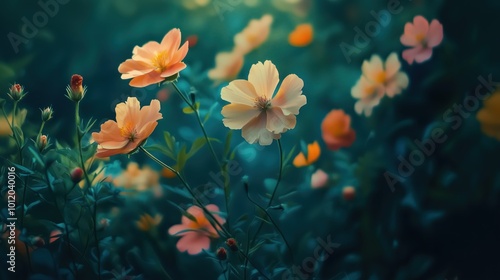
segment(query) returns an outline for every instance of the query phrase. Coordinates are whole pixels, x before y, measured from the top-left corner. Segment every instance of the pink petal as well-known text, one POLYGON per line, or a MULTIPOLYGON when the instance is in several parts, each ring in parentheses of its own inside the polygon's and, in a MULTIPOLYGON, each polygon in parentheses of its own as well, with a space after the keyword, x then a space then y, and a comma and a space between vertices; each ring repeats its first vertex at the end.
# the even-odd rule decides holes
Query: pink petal
POLYGON ((419 46, 417 47, 408 49, 403 51, 402 54, 403 59, 408 62, 408 64, 412 65, 415 60, 415 58, 422 50, 423 49, 419 46))
POLYGON ((298 76, 294 74, 289 74, 283 81, 276 95, 272 101, 272 105, 279 107, 282 109, 284 115, 288 115, 292 114, 296 115, 299 114, 299 109, 307 103, 307 99, 302 93, 302 89, 305 83, 298 76))
POLYGON ((419 16, 414 17, 413 24, 414 22, 414 28, 415 34, 427 34, 427 33, 429 29, 429 23, 424 17, 419 15, 419 16))
POLYGON ((443 38, 443 27, 441 23, 437 20, 433 20, 430 25, 428 34, 427 35, 427 43, 428 47, 432 48, 437 46, 442 42, 443 38))
POLYGON ((177 249, 181 252, 185 252, 186 250, 188 254, 193 255, 200 253, 204 249, 208 250, 210 247, 210 238, 202 234, 195 232, 190 232, 181 238, 180 238, 177 243, 177 249))
POLYGON ((279 82, 279 74, 277 68, 271 61, 267 60, 263 63, 259 62, 256 64, 252 65, 248 76, 248 80, 254 87, 258 96, 263 96, 270 100, 273 95, 277 85, 279 82))
POLYGON ((328 174, 323 171, 324 170, 319 169, 314 173, 312 174, 311 181, 311 187, 314 188, 319 188, 325 186, 328 181, 328 174))
POLYGON ((424 49, 415 56, 415 60, 417 63, 421 63, 431 58, 432 54, 432 48, 427 48, 425 49, 424 49))
POLYGON ((180 62, 186 57, 189 47, 189 43, 190 42, 186 41, 179 50, 177 50, 171 59, 170 63, 176 63, 180 62))
POLYGON ((135 77, 135 78, 130 81, 129 85, 133 87, 144 87, 155 84, 159 83, 165 79, 161 77, 158 72, 154 71, 144 75, 135 77))
POLYGON ((411 23, 406 23, 404 29, 404 33, 400 38, 401 43, 406 46, 415 46, 419 44, 419 43, 416 38, 417 35, 415 31, 414 25, 411 23))
POLYGON ((170 30, 164 37, 161 42, 161 49, 165 51, 166 51, 169 56, 169 61, 170 61, 178 49, 179 49, 181 41, 181 31, 177 28, 173 28, 175 29, 170 30))
POLYGON ((169 228, 168 232, 170 235, 174 235, 183 236, 189 233, 188 231, 181 233, 178 235, 179 232, 184 231, 190 229, 189 227, 183 224, 177 224, 179 225, 174 225, 169 228))

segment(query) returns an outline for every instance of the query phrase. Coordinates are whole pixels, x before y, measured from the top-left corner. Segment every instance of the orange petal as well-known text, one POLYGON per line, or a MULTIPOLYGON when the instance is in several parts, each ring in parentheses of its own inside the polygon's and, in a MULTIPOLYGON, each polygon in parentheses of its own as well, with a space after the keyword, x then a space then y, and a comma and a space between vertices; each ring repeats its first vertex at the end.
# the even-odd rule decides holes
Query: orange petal
POLYGON ((297 47, 304 47, 308 45, 312 42, 313 38, 314 30, 311 24, 301 24, 296 27, 289 35, 288 40, 290 44, 291 45, 297 47))

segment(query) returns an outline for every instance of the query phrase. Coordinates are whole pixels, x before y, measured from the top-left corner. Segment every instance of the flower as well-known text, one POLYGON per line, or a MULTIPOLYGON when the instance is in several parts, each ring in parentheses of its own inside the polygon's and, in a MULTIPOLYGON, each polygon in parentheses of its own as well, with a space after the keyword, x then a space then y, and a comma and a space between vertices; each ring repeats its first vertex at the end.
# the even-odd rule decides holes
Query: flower
POLYGON ((45 135, 39 135, 41 136, 37 138, 36 145, 38 149, 40 152, 44 150, 47 146, 48 142, 48 137, 45 135))
POLYGON ((329 177, 327 173, 325 173, 322 169, 318 169, 317 171, 312 174, 311 179, 311 187, 314 188, 320 188, 326 185, 328 181, 329 177))
POLYGON ((323 141, 327 144, 328 149, 333 150, 337 150, 343 147, 350 147, 355 140, 356 136, 355 131, 351 127, 351 117, 342 110, 331 110, 324 118, 321 125, 322 135, 323 141))
POLYGON ((312 42, 313 38, 314 30, 311 24, 301 24, 297 26, 296 27, 289 35, 288 40, 290 45, 297 47, 304 47, 308 45, 312 42))
POLYGON ((75 74, 71 76, 70 85, 67 86, 66 90, 67 94, 66 97, 75 102, 79 102, 85 95, 86 91, 86 87, 83 87, 82 82, 83 84, 83 78, 81 75, 75 74))
POLYGON ((476 116, 477 119, 480 123, 482 132, 487 135, 496 139, 500 142, 500 90, 496 90, 489 98, 487 98, 484 102, 483 108, 479 110, 476 116))
POLYGON ((413 23, 410 22, 405 24, 404 33, 400 39, 401 43, 405 46, 413 47, 402 52, 402 57, 411 65, 415 61, 421 63, 429 59, 432 55, 432 49, 441 43, 443 39, 443 26, 439 21, 435 19, 430 23, 423 17, 419 15, 414 17, 413 23))
POLYGON ((26 94, 24 91, 24 87, 19 84, 13 84, 9 89, 9 93, 6 94, 14 101, 20 101, 26 94))
POLYGON ((73 183, 76 184, 80 182, 82 180, 84 173, 82 169, 83 168, 77 167, 73 169, 70 174, 70 177, 73 183))
POLYGON ((270 27, 273 21, 273 17, 268 14, 261 16, 261 19, 255 19, 251 20, 244 30, 234 36, 235 50, 236 50, 244 55, 250 52, 258 47, 264 43, 267 39, 270 33, 270 27))
MULTIPOLYGON (((187 253, 192 255, 200 253, 204 249, 209 249, 210 245, 210 238, 218 238, 219 236, 215 228, 212 226, 201 208, 197 206, 192 206, 187 209, 187 213, 191 215, 194 220, 192 220, 185 216, 182 217, 181 224, 175 225, 169 228, 168 233, 175 236, 182 236, 177 243, 177 249, 181 252, 187 251, 187 253)), ((220 224, 225 224, 225 219, 213 212, 219 212, 219 208, 215 204, 206 205, 206 209, 211 212, 220 224)))
POLYGON ((301 152, 295 157, 293 161, 293 165, 296 167, 303 167, 308 166, 312 164, 317 161, 321 153, 321 150, 319 145, 317 141, 315 141, 311 144, 307 145, 307 160, 303 152, 301 152))
POLYGON ((228 238, 225 243, 231 250, 231 251, 235 252, 238 251, 238 246, 237 241, 233 238, 228 238))
POLYGON ((147 232, 151 230, 160 224, 162 220, 162 215, 158 214, 153 218, 152 216, 148 214, 143 214, 145 215, 141 215, 138 221, 136 221, 136 225, 138 229, 144 232, 147 232))
POLYGON ((63 233, 58 229, 53 229, 55 230, 52 230, 49 236, 49 243, 52 243, 56 241, 61 237, 63 233))
MULTIPOLYGON (((12 136, 13 134, 12 130, 10 126, 12 121, 12 113, 7 116, 7 118, 2 114, 0 114, 0 136, 12 136)), ((22 125, 25 121, 27 113, 27 109, 22 109, 17 111, 14 122, 17 127, 21 127, 22 125)))
POLYGON ((227 250, 225 248, 221 247, 219 247, 216 252, 216 255, 219 260, 223 261, 227 259, 227 250))
POLYGON ((124 188, 128 190, 135 191, 139 191, 153 190, 157 195, 161 195, 161 187, 159 183, 160 174, 147 166, 140 168, 136 162, 130 162, 125 170, 119 175, 114 178, 112 182, 115 186, 124 188))
POLYGON ((109 120, 101 125, 101 131, 92 133, 92 138, 98 143, 98 147, 96 157, 101 158, 119 154, 128 154, 132 152, 145 142, 145 141, 152 133, 157 125, 157 120, 162 119, 162 115, 160 112, 160 102, 157 100, 152 100, 149 106, 144 106, 141 110, 139 101, 134 97, 128 97, 127 101, 116 105, 115 109, 116 113, 116 121, 109 120))
POLYGON ((409 81, 408 76, 403 72, 399 71, 401 67, 401 64, 396 53, 391 53, 384 64, 379 55, 373 55, 369 61, 365 60, 362 65, 362 75, 355 85, 352 89, 351 94, 354 98, 359 99, 355 106, 355 111, 359 114, 363 113, 367 116, 371 115, 373 108, 379 104, 381 99, 386 95, 391 98, 400 93, 404 89, 408 87, 409 81))
POLYGON ((243 66, 244 60, 243 55, 239 52, 234 50, 231 52, 224 52, 218 53, 215 59, 215 68, 208 71, 208 77, 212 80, 217 84, 218 84, 224 81, 228 81, 232 80, 237 77, 243 66))
POLYGON ((141 47, 134 46, 132 59, 128 59, 119 65, 118 70, 121 74, 122 79, 132 79, 128 85, 135 87, 144 87, 153 84, 159 83, 165 80, 169 81, 174 80, 178 77, 179 72, 186 68, 186 64, 182 61, 187 55, 189 43, 185 42, 180 48, 181 38, 181 31, 176 28, 169 31, 164 37, 160 43, 153 41, 148 42, 141 47))
POLYGON ((275 90, 279 82, 279 75, 275 65, 271 61, 259 62, 251 67, 247 80, 234 80, 221 90, 221 99, 232 103, 223 107, 221 114, 224 116, 223 122, 225 126, 231 129, 242 129, 242 136, 248 143, 252 144, 258 141, 260 145, 270 145, 274 139, 279 139, 284 132, 295 127, 296 123, 296 116, 299 112, 300 108, 307 103, 306 97, 302 95, 303 81, 297 75, 293 74, 288 75, 283 81, 277 93, 274 95, 275 90))

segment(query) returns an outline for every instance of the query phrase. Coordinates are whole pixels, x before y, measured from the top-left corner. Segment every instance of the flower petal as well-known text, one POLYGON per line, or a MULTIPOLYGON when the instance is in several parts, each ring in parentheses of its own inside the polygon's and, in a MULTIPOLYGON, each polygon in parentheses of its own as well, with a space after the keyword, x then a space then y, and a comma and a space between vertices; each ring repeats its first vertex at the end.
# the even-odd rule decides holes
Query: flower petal
POLYGON ((179 49, 181 41, 181 32, 178 28, 174 28, 169 31, 163 38, 160 44, 161 44, 161 49, 165 51, 168 55, 169 57, 168 61, 170 61, 178 49, 179 49))
POLYGON ((441 23, 437 20, 433 20, 430 25, 428 34, 427 35, 427 43, 428 47, 432 48, 437 46, 442 42, 443 38, 443 27, 441 23))
POLYGON ((154 66, 148 64, 148 63, 131 59, 127 59, 127 60, 119 65, 118 70, 118 71, 123 74, 121 75, 121 79, 127 79, 146 74, 154 70, 154 66))
POLYGON ((372 56, 369 61, 365 60, 362 65, 362 72, 365 77, 372 81, 373 81, 377 80, 377 76, 380 72, 384 71, 382 59, 377 55, 372 55, 372 56))
POLYGON ((147 74, 133 78, 130 82, 129 85, 133 87, 145 87, 150 85, 159 83, 165 79, 159 75, 159 73, 155 71, 152 71, 147 74))
POLYGON ((248 80, 254 87, 258 96, 263 96, 270 100, 273 95, 277 85, 279 82, 279 74, 277 68, 271 61, 267 60, 263 63, 259 62, 256 64, 252 65, 248 76, 248 80))
POLYGON ((249 81, 243 80, 236 80, 229 83, 230 84, 222 89, 221 94, 221 98, 226 101, 233 103, 242 104, 250 106, 255 106, 255 99, 257 98, 257 94, 255 89, 253 85, 249 81))
POLYGON ((169 67, 161 73, 160 76, 164 78, 170 77, 178 73, 183 70, 187 67, 185 63, 181 62, 178 62, 178 63, 171 65, 167 66, 169 67))
POLYGON ((160 104, 159 100, 155 99, 150 101, 150 105, 144 106, 140 109, 139 114, 138 112, 139 117, 136 121, 136 127, 140 128, 141 127, 142 127, 148 123, 152 122, 156 122, 157 120, 162 119, 162 115, 160 112, 160 104))
POLYGON ((210 246, 210 238, 200 233, 196 232, 189 232, 191 233, 185 235, 181 238, 178 241, 176 246, 179 251, 182 252, 186 252, 186 250, 188 254, 193 255, 200 253, 204 249, 208 250, 210 246))
POLYGON ((272 106, 276 106, 281 108, 284 115, 288 115, 292 114, 296 115, 299 114, 299 109, 307 103, 307 99, 306 96, 302 95, 302 89, 305 83, 298 76, 294 74, 289 74, 283 81, 276 95, 272 101, 272 106))
POLYGON ((116 105, 115 110, 117 123, 117 127, 122 128, 126 125, 134 127, 136 123, 140 118, 140 103, 136 97, 128 97, 126 102, 123 102, 116 105))
POLYGON ((397 53, 393 52, 388 57, 385 64, 386 74, 386 79, 390 79, 400 70, 401 66, 397 53))
POLYGON ((415 16, 413 22, 414 24, 415 34, 422 34, 426 35, 429 29, 429 23, 423 16, 417 15, 419 16, 415 16))
POLYGON ((275 134, 282 133, 286 131, 295 127, 296 123, 296 119, 295 115, 291 115, 285 116, 280 108, 275 107, 269 109, 266 111, 267 121, 266 129, 274 133, 275 134))
POLYGON ((417 39, 417 35, 415 31, 414 25, 411 23, 406 23, 404 29, 404 33, 400 38, 401 43, 406 46, 416 46, 420 44, 420 43, 417 39))
POLYGON ((262 112, 261 111, 260 115, 252 120, 242 128, 242 136, 248 143, 253 144, 258 141, 260 145, 270 145, 273 141, 274 137, 273 133, 266 129, 267 122, 266 113, 262 112))
POLYGON ((258 116, 260 112, 257 108, 251 106, 235 103, 237 104, 230 104, 223 107, 221 112, 224 117, 223 122, 225 126, 231 129, 240 129, 254 118, 258 116))
POLYGON ((415 57, 415 61, 418 63, 421 63, 430 59, 432 55, 432 48, 424 48, 426 49, 422 49, 415 57))

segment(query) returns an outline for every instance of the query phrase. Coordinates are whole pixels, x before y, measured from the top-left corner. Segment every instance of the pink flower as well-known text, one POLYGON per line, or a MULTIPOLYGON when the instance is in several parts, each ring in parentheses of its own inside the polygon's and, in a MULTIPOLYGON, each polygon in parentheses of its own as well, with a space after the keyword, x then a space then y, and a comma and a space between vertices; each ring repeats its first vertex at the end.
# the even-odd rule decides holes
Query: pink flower
POLYGON ((323 171, 322 169, 318 169, 315 173, 312 174, 311 179, 311 187, 314 188, 319 188, 323 187, 327 184, 328 180, 328 174, 323 171))
MULTIPOLYGON (((197 206, 192 206, 186 211, 194 217, 196 221, 194 221, 185 216, 182 217, 181 224, 175 225, 169 228, 168 233, 175 236, 182 236, 177 243, 177 249, 181 252, 187 252, 189 254, 194 255, 200 253, 203 249, 208 250, 210 247, 210 238, 218 238, 219 236, 216 229, 212 226, 201 208, 197 206)), ((225 219, 215 213, 219 212, 219 208, 213 204, 205 206, 207 210, 213 213, 213 215, 221 225, 225 223, 225 219)))
POLYGON ((259 62, 251 67, 247 80, 234 80, 221 90, 221 99, 232 103, 223 107, 221 114, 224 116, 223 122, 225 126, 231 129, 242 129, 242 136, 248 143, 252 144, 257 142, 261 145, 270 145, 274 139, 279 139, 284 132, 295 127, 296 123, 296 115, 299 114, 299 109, 308 102, 306 97, 302 95, 303 81, 297 75, 293 74, 288 75, 283 81, 276 94, 275 91, 279 82, 279 74, 275 65, 271 61, 259 62))
POLYGON ((122 74, 121 79, 132 79, 129 84, 134 87, 144 87, 153 84, 159 83, 165 80, 175 80, 181 70, 186 69, 186 64, 182 61, 188 53, 188 42, 184 43, 180 48, 181 40, 181 33, 179 29, 171 29, 164 37, 160 43, 153 41, 148 42, 141 47, 138 46, 134 47, 132 59, 128 59, 119 65, 118 71, 122 74))
POLYGON ((430 23, 422 16, 414 17, 413 23, 406 23, 404 33, 400 39, 402 44, 406 46, 414 47, 403 51, 402 56, 410 65, 415 61, 421 63, 429 59, 432 55, 432 49, 440 44, 443 39, 443 26, 439 21, 435 19, 430 23))

